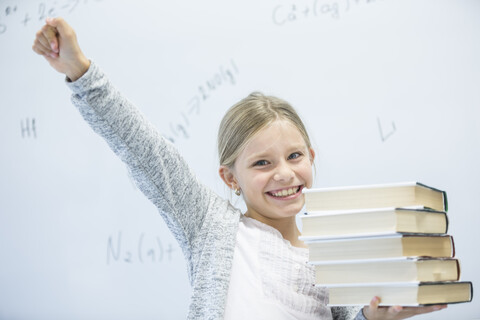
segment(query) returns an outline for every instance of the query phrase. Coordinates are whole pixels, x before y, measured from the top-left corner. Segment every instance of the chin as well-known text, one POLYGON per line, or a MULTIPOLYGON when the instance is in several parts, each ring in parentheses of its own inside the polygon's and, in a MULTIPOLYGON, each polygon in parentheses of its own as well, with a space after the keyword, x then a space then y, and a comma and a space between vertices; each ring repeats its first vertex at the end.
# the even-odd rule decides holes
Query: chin
POLYGON ((283 217, 291 217, 295 216, 302 211, 303 205, 299 206, 297 206, 282 210, 280 215, 283 217))

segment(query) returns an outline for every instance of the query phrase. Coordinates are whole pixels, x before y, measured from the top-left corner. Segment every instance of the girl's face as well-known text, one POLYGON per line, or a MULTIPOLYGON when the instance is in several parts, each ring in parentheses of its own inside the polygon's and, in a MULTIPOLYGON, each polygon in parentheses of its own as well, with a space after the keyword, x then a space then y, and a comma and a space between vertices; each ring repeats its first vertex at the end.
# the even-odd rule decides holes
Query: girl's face
POLYGON ((247 215, 262 221, 274 220, 294 217, 302 208, 304 204, 303 188, 312 186, 312 164, 314 156, 313 150, 308 148, 298 129, 290 122, 286 120, 278 120, 258 132, 249 142, 236 160, 232 173, 232 180, 242 191, 247 208, 247 215))

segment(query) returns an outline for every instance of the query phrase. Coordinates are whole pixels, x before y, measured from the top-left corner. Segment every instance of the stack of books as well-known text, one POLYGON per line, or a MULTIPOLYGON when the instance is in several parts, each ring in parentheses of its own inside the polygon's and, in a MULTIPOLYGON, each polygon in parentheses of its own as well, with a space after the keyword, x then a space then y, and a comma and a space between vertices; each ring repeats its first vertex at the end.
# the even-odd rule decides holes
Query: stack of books
POLYGON ((381 305, 396 305, 411 306, 468 302, 472 300, 473 290, 472 283, 468 281, 460 281, 460 267, 459 260, 455 258, 455 248, 452 235, 448 235, 447 198, 445 192, 416 182, 394 184, 315 189, 304 190, 307 214, 301 217, 303 227, 301 239, 307 244, 309 251, 309 262, 315 266, 316 274, 316 284, 329 288, 331 306, 359 305, 368 305, 374 296, 380 297, 381 305))

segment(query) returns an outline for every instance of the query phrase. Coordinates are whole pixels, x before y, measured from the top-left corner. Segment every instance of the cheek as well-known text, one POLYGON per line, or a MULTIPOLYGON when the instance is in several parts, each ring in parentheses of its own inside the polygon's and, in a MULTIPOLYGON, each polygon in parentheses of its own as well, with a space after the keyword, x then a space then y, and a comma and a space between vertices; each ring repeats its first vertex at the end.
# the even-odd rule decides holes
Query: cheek
POLYGON ((244 191, 245 195, 252 194, 258 194, 259 192, 263 192, 269 180, 269 175, 268 175, 264 173, 257 173, 253 174, 244 176, 243 182, 241 186, 244 191))
POLYGON ((252 189, 254 189, 258 191, 263 191, 268 183, 270 179, 270 175, 264 173, 260 173, 251 177, 251 185, 252 189))
POLYGON ((301 173, 300 174, 304 180, 307 188, 311 188, 313 183, 313 169, 309 162, 308 165, 304 166, 299 173, 301 173))

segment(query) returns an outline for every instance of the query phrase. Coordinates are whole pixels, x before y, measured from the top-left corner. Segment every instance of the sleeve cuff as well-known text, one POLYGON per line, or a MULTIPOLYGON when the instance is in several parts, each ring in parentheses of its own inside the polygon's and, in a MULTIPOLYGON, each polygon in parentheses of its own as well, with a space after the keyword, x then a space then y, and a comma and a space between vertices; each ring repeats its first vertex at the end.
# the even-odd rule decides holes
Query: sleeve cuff
POLYGON ((82 91, 82 87, 83 88, 89 83, 90 83, 93 76, 96 72, 98 68, 96 64, 92 61, 90 61, 90 66, 88 70, 78 79, 76 81, 72 81, 67 77, 65 78, 65 82, 68 87, 75 93, 82 91))
POLYGON ((360 309, 357 315, 354 320, 369 320, 364 316, 363 312, 364 308, 360 309))

